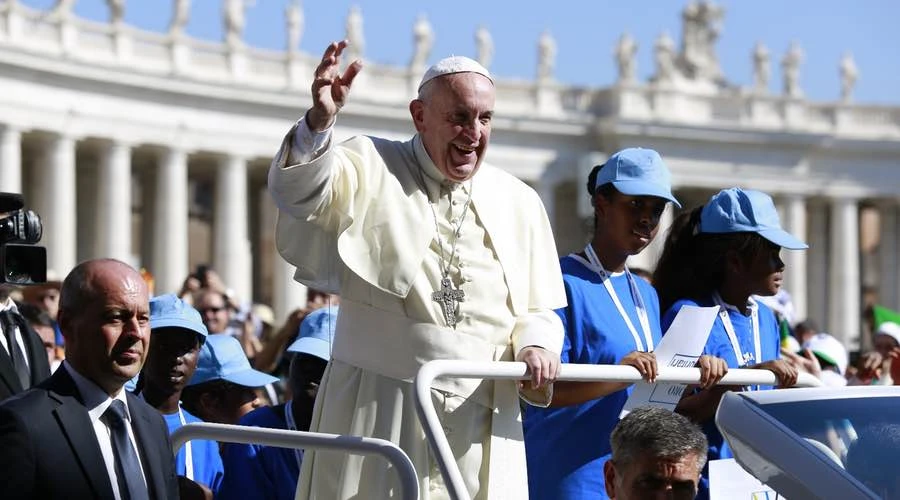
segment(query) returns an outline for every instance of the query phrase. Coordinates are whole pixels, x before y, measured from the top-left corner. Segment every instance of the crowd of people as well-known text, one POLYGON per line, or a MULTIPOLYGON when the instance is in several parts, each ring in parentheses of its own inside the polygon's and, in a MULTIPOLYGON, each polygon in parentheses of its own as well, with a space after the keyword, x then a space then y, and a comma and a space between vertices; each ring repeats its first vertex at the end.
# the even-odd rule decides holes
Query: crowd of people
POLYGON ((732 456, 711 419, 724 391, 769 389, 716 385, 731 367, 772 371, 780 387, 792 387, 803 370, 831 385, 900 383, 900 322, 883 309, 871 309, 875 348, 851 364, 845 346, 807 320, 795 323, 782 287, 781 250, 802 251, 807 245, 782 229, 771 196, 749 189, 725 188, 699 207, 683 210, 667 234, 658 235, 660 219, 668 203, 680 209, 664 159, 653 149, 625 148, 591 171, 586 186, 594 211, 593 237, 584 249, 559 259, 545 210, 533 189, 483 161, 490 139, 495 96, 492 77, 483 66, 465 57, 447 57, 428 69, 409 108, 416 135, 406 143, 365 136, 335 144, 333 130, 363 63, 341 61, 347 41, 330 44, 313 74, 312 105, 285 136, 269 171, 269 190, 278 208, 277 247, 309 290, 307 303, 279 325, 266 305, 242 307, 213 269, 200 265, 179 290, 155 292, 147 276, 116 260, 102 259, 81 263, 62 281, 0 291, 0 449, 0 487, 3 498, 395 498, 400 484, 394 472, 379 459, 331 451, 294 450, 257 445, 192 441, 174 453, 165 436, 194 421, 384 438, 401 446, 418 472, 422 499, 446 498, 448 491, 416 414, 411 382, 422 363, 435 359, 525 362, 531 379, 523 382, 461 379, 436 379, 431 395, 471 498, 626 499, 668 490, 676 499, 707 495, 707 461, 732 456), (684 306, 718 307, 718 314, 697 362, 702 378, 686 390, 675 411, 642 407, 619 419, 632 387, 624 383, 556 381, 561 363, 632 365, 651 384, 660 370, 653 350, 684 306), (653 274, 627 268, 628 260, 660 236, 665 246, 653 274))

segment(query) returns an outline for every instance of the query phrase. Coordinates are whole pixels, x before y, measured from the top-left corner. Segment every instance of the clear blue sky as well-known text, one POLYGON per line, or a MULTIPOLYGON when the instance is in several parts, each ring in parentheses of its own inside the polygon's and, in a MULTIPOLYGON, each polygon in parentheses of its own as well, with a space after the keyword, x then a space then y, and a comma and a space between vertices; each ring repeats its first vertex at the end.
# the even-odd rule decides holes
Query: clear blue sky
MULTIPOLYGON (((687 0, 554 0, 304 0, 305 25, 300 50, 318 54, 332 40, 344 37, 344 21, 351 4, 359 5, 363 14, 367 58, 383 63, 406 64, 412 53, 412 27, 419 12, 427 15, 434 29, 436 40, 430 63, 448 54, 475 55, 474 31, 482 23, 492 32, 496 51, 491 71, 501 77, 532 78, 536 69, 537 38, 547 28, 557 40, 556 77, 564 83, 591 86, 606 86, 615 80, 616 70, 612 55, 616 39, 626 30, 639 42, 638 72, 644 78, 653 72, 652 45, 657 35, 664 29, 678 42, 680 38, 680 13, 687 0)), ((861 75, 854 94, 857 102, 900 104, 900 3, 895 0, 869 0, 854 2, 843 0, 735 0, 717 2, 727 10, 717 53, 728 81, 745 86, 752 80, 751 50, 758 39, 768 46, 772 57, 772 91, 780 92, 780 60, 791 40, 799 41, 807 57, 801 68, 800 84, 809 98, 824 101, 836 100, 839 92, 838 64, 843 51, 852 51, 861 75)), ((288 0, 256 0, 247 13, 246 41, 253 46, 280 50, 285 44, 284 7, 288 0)), ((171 17, 171 0, 126 0, 126 23, 152 30, 165 31, 171 17)), ((197 38, 222 40, 222 0, 193 0, 188 32, 197 38)), ((76 0, 75 13, 83 18, 107 20, 106 0, 76 0)), ((19 0, 33 7, 48 8, 55 0, 19 0)))

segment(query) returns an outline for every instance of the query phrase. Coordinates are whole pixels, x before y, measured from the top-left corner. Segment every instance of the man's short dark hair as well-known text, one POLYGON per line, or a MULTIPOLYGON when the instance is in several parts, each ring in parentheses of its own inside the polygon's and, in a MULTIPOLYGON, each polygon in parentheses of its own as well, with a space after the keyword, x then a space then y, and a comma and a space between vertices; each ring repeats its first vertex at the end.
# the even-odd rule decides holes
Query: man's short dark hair
POLYGON ((613 463, 618 466, 627 466, 642 456, 676 460, 688 455, 696 455, 698 462, 698 470, 702 469, 706 462, 708 446, 707 439, 700 428, 682 415, 661 408, 651 407, 641 407, 632 411, 617 424, 610 437, 613 463))

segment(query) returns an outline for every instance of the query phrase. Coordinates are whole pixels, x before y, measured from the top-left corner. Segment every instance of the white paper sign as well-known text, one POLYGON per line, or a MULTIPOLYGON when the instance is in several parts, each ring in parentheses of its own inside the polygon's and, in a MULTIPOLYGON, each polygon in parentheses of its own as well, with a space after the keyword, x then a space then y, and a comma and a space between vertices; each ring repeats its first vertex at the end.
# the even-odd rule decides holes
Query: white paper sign
MULTIPOLYGON (((658 366, 694 367, 702 352, 720 307, 703 307, 686 305, 681 308, 667 331, 654 351, 658 366)), ((661 383, 651 384, 641 381, 636 384, 619 417, 625 417, 631 410, 643 406, 661 407, 673 411, 680 400, 686 385, 682 384, 661 383)))
POLYGON ((710 500, 785 500, 785 497, 780 495, 747 472, 732 458, 709 461, 709 472, 710 500))

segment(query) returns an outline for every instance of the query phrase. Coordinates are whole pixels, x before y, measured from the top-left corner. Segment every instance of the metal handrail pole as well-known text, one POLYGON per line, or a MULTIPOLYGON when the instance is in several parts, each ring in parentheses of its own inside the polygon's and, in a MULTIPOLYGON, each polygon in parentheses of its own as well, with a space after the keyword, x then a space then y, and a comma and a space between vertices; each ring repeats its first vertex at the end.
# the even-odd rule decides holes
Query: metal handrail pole
MULTIPOLYGON (((469 495, 433 405, 430 392, 434 378, 444 377, 516 380, 529 378, 527 366, 524 362, 476 362, 452 360, 435 360, 422 365, 415 379, 414 388, 416 410, 429 443, 434 451, 451 498, 458 500, 469 500, 469 495)), ((611 365, 561 364, 558 380, 581 381, 640 382, 642 378, 637 369, 631 366, 611 365)), ((777 379, 773 373, 767 370, 749 369, 730 369, 720 381, 718 385, 777 385, 777 379)), ((700 368, 660 367, 656 383, 672 383, 695 384, 700 380, 700 368)), ((822 386, 821 382, 810 374, 800 373, 796 387, 811 387, 822 386)))
POLYGON ((191 423, 178 428, 171 437, 175 454, 187 441, 199 439, 248 444, 259 444, 289 448, 305 448, 339 450, 344 450, 366 455, 380 455, 395 467, 400 479, 402 498, 406 500, 418 500, 419 484, 415 469, 409 457, 394 443, 382 439, 321 433, 209 423, 191 423))

